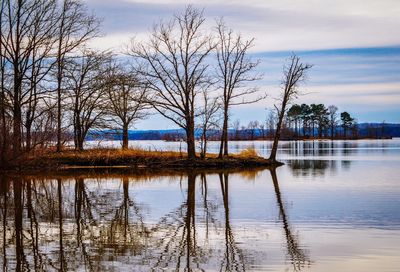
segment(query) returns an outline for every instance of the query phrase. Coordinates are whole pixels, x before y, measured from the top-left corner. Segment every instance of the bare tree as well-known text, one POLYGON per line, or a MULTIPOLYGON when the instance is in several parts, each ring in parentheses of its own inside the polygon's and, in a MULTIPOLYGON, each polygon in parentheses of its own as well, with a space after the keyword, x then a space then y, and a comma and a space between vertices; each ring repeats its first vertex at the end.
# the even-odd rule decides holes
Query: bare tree
POLYGON ((217 46, 217 72, 222 92, 223 123, 222 130, 219 157, 228 156, 228 135, 229 113, 232 106, 236 105, 253 103, 258 101, 264 97, 258 96, 252 97, 259 89, 247 86, 246 84, 261 79, 260 75, 255 74, 254 71, 260 61, 254 61, 248 56, 248 52, 253 45, 255 39, 244 40, 240 34, 235 34, 232 30, 227 28, 224 22, 221 20, 217 22, 217 35, 218 39, 217 46))
POLYGON ((6 88, 6 60, 4 56, 5 52, 3 44, 4 44, 3 37, 4 37, 3 32, 3 23, 4 23, 3 19, 4 13, 5 1, 1 1, 0 10, 0 69, 0 111, 1 117, 0 124, 1 122, 1 127, 0 144, 1 142, 0 152, 1 154, 0 161, 4 166, 6 159, 7 148, 8 138, 7 113, 8 99, 6 96, 7 93, 6 88))
POLYGON ((283 72, 283 82, 282 80, 283 90, 280 108, 275 106, 278 113, 278 120, 275 133, 274 140, 271 152, 269 159, 274 162, 276 161, 276 156, 278 145, 280 139, 281 129, 283 121, 287 108, 288 104, 299 95, 299 86, 301 82, 305 79, 307 71, 313 66, 311 65, 302 63, 297 55, 292 54, 287 63, 284 67, 283 72))
POLYGON ((55 137, 56 127, 56 106, 50 98, 49 101, 43 100, 38 105, 37 114, 34 119, 32 123, 32 127, 31 144, 32 149, 34 152, 36 146, 47 147, 55 137))
POLYGON ((146 102, 149 100, 148 91, 146 85, 141 83, 137 75, 132 72, 126 70, 120 65, 114 64, 109 70, 106 80, 106 96, 109 102, 109 106, 107 108, 108 121, 113 125, 118 127, 118 129, 122 129, 122 149, 128 149, 128 129, 136 121, 146 118, 149 114, 144 110, 148 110, 151 106, 146 102))
POLYGON ((201 158, 205 158, 207 150, 207 145, 208 139, 212 130, 216 130, 219 126, 220 116, 219 112, 221 108, 220 100, 216 97, 210 97, 209 91, 205 89, 202 94, 203 98, 203 106, 200 113, 200 122, 199 127, 201 131, 201 158))
POLYGON ((57 94, 57 152, 61 151, 62 143, 62 114, 63 110, 62 99, 62 85, 64 76, 65 62, 66 57, 80 46, 84 44, 92 38, 98 35, 99 21, 96 17, 88 13, 84 4, 78 0, 62 0, 62 5, 59 16, 57 39, 58 39, 56 64, 57 68, 56 76, 57 80, 56 92, 57 94))
POLYGON ((75 148, 78 150, 83 150, 83 143, 90 129, 100 125, 103 116, 105 112, 104 100, 105 92, 105 84, 103 75, 106 69, 106 64, 109 60, 110 55, 106 53, 98 53, 91 51, 84 51, 82 56, 77 56, 66 60, 65 66, 66 78, 65 83, 69 94, 73 123, 75 148))
POLYGON ((25 148, 28 153, 32 147, 32 128, 34 123, 37 118, 46 113, 48 109, 43 100, 49 94, 48 82, 48 78, 51 70, 54 66, 55 62, 54 61, 53 49, 56 43, 55 28, 58 19, 56 15, 56 5, 54 4, 48 7, 50 9, 48 16, 49 24, 46 29, 41 29, 44 27, 39 13, 32 24, 29 31, 33 41, 32 45, 29 68, 26 72, 25 76, 27 81, 23 95, 26 97, 22 103, 24 117, 25 137, 25 148), (43 40, 38 40, 39 37, 43 40), (44 31, 47 33, 42 33, 44 31))
POLYGON ((23 142, 22 131, 22 126, 23 122, 22 115, 22 108, 27 96, 30 94, 30 88, 25 88, 27 76, 33 65, 34 65, 45 56, 47 50, 48 44, 54 42, 55 10, 55 1, 35 0, 18 1, 9 0, 2 1, 1 30, 1 37, 2 55, 9 65, 10 75, 12 79, 12 86, 9 90, 9 95, 12 106, 13 130, 13 139, 12 141, 13 153, 15 157, 20 156, 23 142), (38 58, 32 58, 39 55, 42 56, 38 58))
POLYGON ((176 124, 185 130, 186 135, 188 158, 193 159, 196 157, 194 131, 195 127, 196 103, 199 92, 209 84, 208 77, 206 73, 209 65, 206 62, 206 58, 214 47, 210 36, 201 30, 205 20, 203 16, 203 12, 192 7, 188 6, 184 12, 175 16, 169 23, 161 23, 155 26, 149 41, 146 43, 133 43, 128 53, 135 58, 139 66, 139 72, 153 95, 152 105, 156 111, 176 124))

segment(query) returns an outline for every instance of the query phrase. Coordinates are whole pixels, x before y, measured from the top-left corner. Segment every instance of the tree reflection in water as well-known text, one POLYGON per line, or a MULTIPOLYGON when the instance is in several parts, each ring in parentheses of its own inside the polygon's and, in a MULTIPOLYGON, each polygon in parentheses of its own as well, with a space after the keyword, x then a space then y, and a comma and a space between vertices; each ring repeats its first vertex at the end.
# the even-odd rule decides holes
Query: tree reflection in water
POLYGON ((288 162, 288 166, 292 169, 292 173, 295 177, 302 176, 311 176, 313 177, 324 176, 329 169, 330 173, 335 173, 337 169, 337 161, 333 160, 291 160, 288 162))
MULTIPOLYGON (((190 172, 180 176, 183 190, 183 199, 175 208, 155 221, 147 220, 143 205, 130 192, 136 188, 129 185, 139 182, 140 178, 136 176, 130 179, 130 175, 122 175, 112 182, 120 182, 122 190, 110 189, 99 180, 96 188, 96 180, 78 176, 71 179, 35 179, 31 177, 1 177, 0 191, 2 227, 2 271, 45 271, 49 270, 64 271, 86 270, 88 271, 119 270, 121 265, 128 269, 134 265, 142 270, 204 271, 217 268, 221 271, 244 271, 263 259, 254 259, 248 246, 235 236, 235 229, 231 223, 231 203, 230 172, 221 172, 214 174, 190 172), (211 192, 208 178, 217 178, 217 183, 213 183, 211 192)), ((307 253, 299 245, 298 237, 293 234, 282 199, 275 170, 271 170, 271 175, 285 235, 288 257, 293 265, 293 270, 300 270, 309 260, 307 253)), ((257 173, 248 172, 245 176, 256 177, 257 173)), ((177 176, 171 176, 171 180, 176 180, 177 176)), ((150 183, 148 176, 143 179, 150 183)))
POLYGON ((229 199, 229 174, 225 172, 219 174, 220 183, 224 206, 225 222, 225 249, 224 258, 221 263, 221 267, 220 271, 246 271, 245 267, 245 263, 243 253, 237 245, 235 241, 234 235, 230 224, 229 199))
POLYGON ((63 235, 63 209, 62 188, 62 181, 59 177, 59 179, 57 179, 57 185, 58 205, 59 209, 58 210, 59 222, 58 220, 59 226, 59 271, 66 271, 66 261, 64 256, 63 235))
MULTIPOLYGON (((183 267, 185 271, 190 271, 194 268, 199 269, 204 262, 210 257, 210 252, 201 248, 198 244, 196 225, 196 174, 192 173, 188 173, 187 180, 187 184, 186 201, 181 204, 177 209, 163 217, 152 229, 151 231, 155 236, 160 238, 156 243, 156 248, 162 249, 153 266, 152 270, 156 271, 159 267, 164 269, 175 263, 175 271, 180 271, 183 267)), ((206 225, 206 237, 208 237, 208 224, 209 220, 214 221, 213 216, 209 211, 208 207, 207 192, 207 183, 205 175, 202 176, 203 204, 205 205, 206 225)))
POLYGON ((306 264, 310 265, 310 260, 308 254, 306 250, 302 249, 300 245, 298 236, 293 234, 291 228, 282 198, 279 185, 278 179, 276 173, 276 169, 271 169, 270 172, 273 183, 278 206, 280 215, 283 225, 284 233, 285 233, 287 253, 290 260, 293 266, 294 271, 298 271, 302 269, 306 264))
POLYGON ((6 251, 7 247, 7 242, 8 244, 6 233, 7 226, 8 206, 8 201, 9 197, 8 193, 9 189, 9 183, 8 179, 4 176, 0 176, 0 191, 1 203, 0 208, 1 206, 2 224, 2 256, 2 265, 3 271, 7 271, 7 255, 6 251))
POLYGON ((22 180, 23 179, 19 178, 14 180, 13 184, 14 204, 14 221, 15 237, 15 241, 16 271, 22 271, 22 267, 27 264, 26 263, 23 244, 23 228, 22 221, 23 205, 22 200, 23 202, 22 196, 23 198, 22 191, 22 180))
POLYGON ((145 225, 143 216, 140 208, 135 201, 130 199, 129 192, 129 177, 122 177, 123 194, 123 198, 120 206, 116 208, 115 214, 105 232, 105 241, 101 242, 114 249, 117 254, 125 254, 129 249, 129 254, 138 255, 144 250, 146 240, 149 236, 149 231, 145 225), (130 214, 131 209, 134 211, 130 214), (131 219, 136 219, 135 222, 131 219), (130 218, 131 220, 134 222, 130 222, 130 218))

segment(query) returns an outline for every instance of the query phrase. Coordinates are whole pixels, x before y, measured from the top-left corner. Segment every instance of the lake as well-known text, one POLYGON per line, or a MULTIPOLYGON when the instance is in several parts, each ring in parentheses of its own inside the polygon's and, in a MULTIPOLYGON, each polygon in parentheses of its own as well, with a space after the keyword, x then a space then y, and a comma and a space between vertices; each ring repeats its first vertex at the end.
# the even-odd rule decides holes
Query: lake
MULTIPOLYGON (((100 170, 24 176, 0 175, 1 233, 0 264, 4 271, 352 271, 400 271, 400 138, 391 140, 317 141, 282 142, 277 157, 286 164, 274 170, 263 169, 224 171, 162 171, 158 169, 129 172, 100 170)), ((255 148, 262 156, 268 156, 272 142, 231 142, 230 149, 233 153, 248 148, 255 148)), ((153 150, 184 150, 184 145, 159 141, 140 141, 130 145, 153 150)), ((210 142, 210 152, 217 152, 219 144, 210 142)), ((119 142, 101 142, 103 146, 117 146, 119 142)), ((97 146, 97 142, 90 142, 88 146, 97 146)))

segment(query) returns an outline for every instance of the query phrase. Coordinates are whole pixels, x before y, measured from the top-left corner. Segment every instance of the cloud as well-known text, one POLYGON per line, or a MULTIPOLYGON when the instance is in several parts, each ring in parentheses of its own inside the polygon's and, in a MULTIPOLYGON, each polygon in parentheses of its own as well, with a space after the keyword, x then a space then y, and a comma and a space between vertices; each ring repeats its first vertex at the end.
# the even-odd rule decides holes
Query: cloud
POLYGON ((170 19, 174 13, 182 11, 187 4, 193 3, 196 7, 205 8, 205 15, 207 19, 207 27, 211 28, 215 18, 223 16, 231 27, 247 36, 256 38, 256 51, 307 50, 341 48, 376 47, 400 45, 400 38, 398 31, 400 24, 398 17, 400 13, 400 2, 396 0, 383 0, 379 1, 371 0, 332 0, 318 1, 314 0, 246 1, 207 1, 148 1, 144 2, 124 0, 87 0, 89 7, 100 16, 104 18, 103 26, 107 36, 98 41, 98 45, 102 47, 106 44, 114 44, 116 35, 120 38, 119 41, 127 41, 130 36, 146 33, 154 23, 162 19, 170 19))

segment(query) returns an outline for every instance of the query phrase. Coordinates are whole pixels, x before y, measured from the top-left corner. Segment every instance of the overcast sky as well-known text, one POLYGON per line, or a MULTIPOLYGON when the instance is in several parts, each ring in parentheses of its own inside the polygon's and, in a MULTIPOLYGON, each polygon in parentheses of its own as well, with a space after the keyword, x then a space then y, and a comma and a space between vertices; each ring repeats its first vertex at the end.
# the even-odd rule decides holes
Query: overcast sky
MULTIPOLYGON (((279 93, 282 65, 293 50, 306 62, 314 64, 303 92, 306 94, 299 98, 298 103, 316 103, 335 104, 343 111, 348 111, 357 117, 359 122, 400 122, 400 0, 244 0, 205 0, 201 1, 165 0, 86 0, 89 7, 96 14, 103 19, 102 30, 104 36, 93 41, 92 46, 102 49, 113 49, 120 52, 122 46, 127 44, 132 37, 145 38, 151 29, 153 24, 161 20, 168 20, 175 13, 181 12, 189 3, 198 8, 203 8, 207 26, 211 31, 216 18, 223 16, 228 25, 248 38, 255 37, 255 45, 252 54, 262 62, 258 69, 266 76, 259 84, 260 88, 269 95, 268 99, 255 105, 237 107, 232 113, 232 119, 240 119, 243 125, 252 120, 265 120, 266 112, 265 108, 272 107, 275 98, 279 93)), ((140 129, 160 129, 171 128, 171 124, 160 117, 155 116, 136 125, 140 129)))

